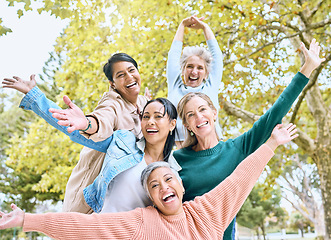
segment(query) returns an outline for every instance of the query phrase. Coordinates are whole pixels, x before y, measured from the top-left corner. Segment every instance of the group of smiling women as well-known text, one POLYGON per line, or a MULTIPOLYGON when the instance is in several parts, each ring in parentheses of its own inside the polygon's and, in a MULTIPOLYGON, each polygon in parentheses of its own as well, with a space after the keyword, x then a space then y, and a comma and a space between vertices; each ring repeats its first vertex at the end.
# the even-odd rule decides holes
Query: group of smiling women
POLYGON ((255 122, 251 129, 235 139, 221 140, 221 130, 218 119, 219 104, 218 91, 222 76, 222 54, 212 31, 202 18, 192 16, 183 20, 179 26, 169 52, 167 66, 168 98, 158 98, 150 100, 145 96, 140 95, 141 80, 137 62, 130 56, 124 53, 115 53, 104 66, 103 70, 110 84, 110 90, 104 94, 93 112, 86 115, 65 95, 64 102, 68 105, 68 109, 62 109, 46 98, 37 86, 33 74, 29 82, 17 77, 3 79, 3 87, 13 88, 26 94, 20 103, 21 108, 33 111, 54 127, 68 135, 72 140, 85 146, 81 152, 79 161, 73 170, 67 184, 63 206, 63 213, 50 213, 42 215, 25 214, 13 204, 13 211, 8 214, 0 212, 0 229, 16 226, 23 226, 23 231, 39 231, 57 239, 222 239, 233 240, 235 232, 235 216, 276 147, 296 137, 295 126, 291 125, 284 128, 279 125, 291 106, 308 82, 310 74, 324 60, 319 58, 319 45, 313 40, 308 51, 302 43, 301 49, 305 57, 305 63, 271 108, 255 122), (184 28, 202 29, 209 49, 196 46, 183 48, 184 28), (17 224, 10 225, 13 221, 17 224))

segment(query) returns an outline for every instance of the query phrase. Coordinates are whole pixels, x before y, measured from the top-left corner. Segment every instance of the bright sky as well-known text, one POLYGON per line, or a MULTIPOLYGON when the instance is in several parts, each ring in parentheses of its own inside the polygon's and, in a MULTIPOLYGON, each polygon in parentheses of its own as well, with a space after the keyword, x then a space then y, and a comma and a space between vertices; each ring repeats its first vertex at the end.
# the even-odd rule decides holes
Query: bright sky
POLYGON ((0 80, 6 77, 19 76, 27 80, 32 73, 38 74, 42 72, 42 68, 49 57, 49 52, 51 52, 56 39, 65 26, 65 22, 47 13, 40 14, 36 11, 26 12, 22 18, 18 19, 16 11, 17 7, 8 7, 8 2, 1 0, 0 3, 0 15, 3 21, 3 25, 12 29, 13 32, 0 37, 0 80))

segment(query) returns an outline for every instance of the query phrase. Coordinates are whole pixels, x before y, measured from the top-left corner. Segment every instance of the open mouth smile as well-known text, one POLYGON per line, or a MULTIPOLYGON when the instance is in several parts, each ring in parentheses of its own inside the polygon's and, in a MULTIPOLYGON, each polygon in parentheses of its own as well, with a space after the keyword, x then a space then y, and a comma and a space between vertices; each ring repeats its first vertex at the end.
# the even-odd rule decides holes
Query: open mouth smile
POLYGON ((198 125, 197 124, 197 128, 199 128, 208 124, 208 121, 202 123, 198 125))
POLYGON ((175 194, 174 193, 170 193, 166 195, 161 199, 166 203, 171 202, 175 200, 175 194))
POLYGON ((138 82, 134 82, 132 83, 131 83, 127 85, 126 84, 126 88, 130 88, 138 84, 136 83, 138 82))

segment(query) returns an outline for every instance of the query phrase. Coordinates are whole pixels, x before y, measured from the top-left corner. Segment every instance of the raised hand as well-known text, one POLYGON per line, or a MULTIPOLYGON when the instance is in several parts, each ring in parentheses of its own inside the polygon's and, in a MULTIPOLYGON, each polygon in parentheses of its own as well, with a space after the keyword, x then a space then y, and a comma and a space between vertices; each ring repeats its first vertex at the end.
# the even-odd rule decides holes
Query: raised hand
POLYGON ((194 15, 192 16, 191 16, 182 20, 182 25, 183 23, 184 27, 187 27, 195 29, 202 29, 204 27, 204 23, 201 21, 205 18, 203 17, 198 18, 196 17, 198 16, 194 15))
POLYGON ((309 77, 312 71, 318 67, 324 60, 325 62, 325 58, 321 58, 319 57, 320 51, 320 47, 316 39, 313 39, 311 43, 310 44, 309 51, 301 41, 300 46, 300 48, 303 53, 305 58, 305 62, 300 72, 309 77))
POLYGON ((266 143, 271 149, 275 150, 278 146, 286 143, 289 142, 295 138, 298 137, 298 134, 296 134, 297 130, 295 125, 291 123, 284 127, 283 128, 283 124, 280 124, 276 125, 271 134, 271 136, 266 143))
POLYGON ((3 88, 11 88, 21 92, 25 94, 29 92, 32 88, 36 86, 36 83, 35 76, 33 73, 30 77, 30 81, 26 81, 22 79, 19 77, 15 76, 12 78, 4 78, 2 82, 3 88))
POLYGON ((14 204, 11 204, 12 211, 11 212, 7 214, 1 211, 0 212, 0 230, 9 228, 18 227, 22 227, 23 225, 24 217, 25 213, 19 208, 14 204))
POLYGON ((64 126, 68 126, 67 131, 70 133, 76 130, 79 130, 86 129, 88 125, 88 122, 82 110, 76 105, 72 102, 68 96, 64 96, 63 99, 65 103, 69 108, 67 109, 58 109, 50 108, 49 111, 51 112, 53 117, 59 120, 57 124, 64 126))

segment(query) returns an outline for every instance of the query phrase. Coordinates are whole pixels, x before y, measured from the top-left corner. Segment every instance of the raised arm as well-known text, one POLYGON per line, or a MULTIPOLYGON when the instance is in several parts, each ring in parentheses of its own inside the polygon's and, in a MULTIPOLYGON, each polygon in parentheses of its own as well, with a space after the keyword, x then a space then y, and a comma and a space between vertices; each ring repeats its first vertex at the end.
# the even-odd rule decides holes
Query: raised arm
POLYGON ((316 41, 314 38, 310 44, 310 46, 309 51, 301 41, 300 46, 300 48, 304 54, 305 62, 300 71, 303 74, 308 78, 309 78, 312 72, 324 61, 325 61, 325 58, 321 58, 319 57, 320 51, 320 47, 316 41))
POLYGON ((286 143, 298 136, 296 133, 295 125, 290 124, 285 127, 281 125, 277 125, 274 129, 269 140, 239 164, 232 174, 228 177, 212 190, 204 195, 195 199, 194 202, 200 202, 202 206, 201 210, 206 212, 212 224, 218 228, 220 228, 220 232, 223 232, 237 214, 245 200, 254 186, 265 166, 274 154, 273 150, 275 150, 278 146, 286 143))
POLYGON ((288 113, 292 105, 297 98, 305 87, 309 80, 308 78, 313 70, 317 68, 321 63, 325 59, 319 57, 320 49, 315 39, 310 43, 310 48, 308 51, 302 43, 301 45, 301 49, 305 57, 305 62, 300 71, 294 77, 290 84, 289 84, 278 98, 271 108, 267 111, 256 121, 251 129, 237 138, 235 140, 236 144, 239 149, 242 149, 243 153, 248 155, 253 152, 270 137, 270 135, 273 129, 277 124, 281 123, 282 118, 288 113))

